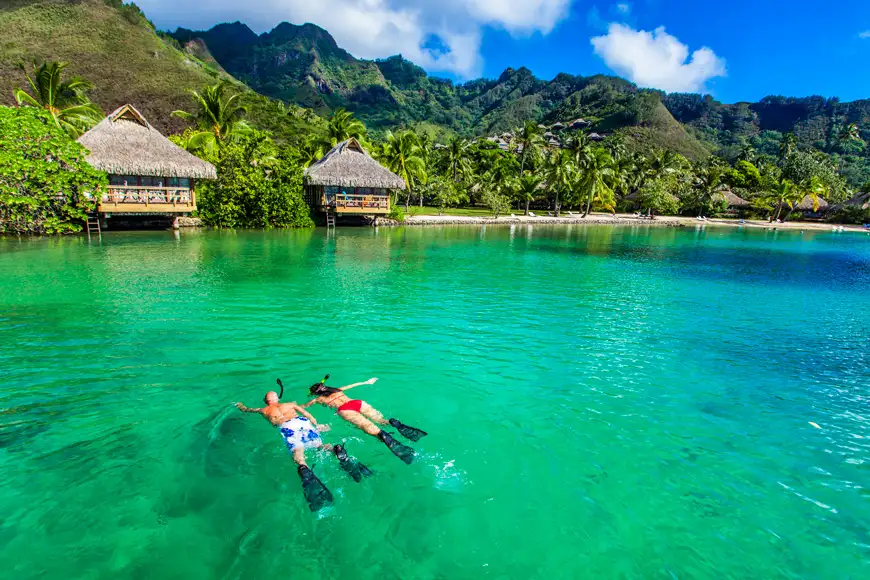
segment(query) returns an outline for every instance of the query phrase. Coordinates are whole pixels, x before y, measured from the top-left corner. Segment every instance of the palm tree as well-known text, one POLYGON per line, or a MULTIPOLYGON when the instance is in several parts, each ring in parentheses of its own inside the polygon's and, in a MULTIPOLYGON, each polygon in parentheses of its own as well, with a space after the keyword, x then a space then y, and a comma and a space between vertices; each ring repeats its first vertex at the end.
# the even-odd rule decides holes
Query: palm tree
POLYGON ((446 150, 446 159, 451 171, 453 181, 457 182, 457 176, 468 172, 470 168, 470 164, 469 151, 470 143, 466 140, 458 136, 453 136, 448 143, 446 150))
POLYGON ((364 124, 353 116, 353 113, 347 111, 343 108, 338 108, 332 115, 329 120, 327 130, 327 137, 331 147, 352 137, 358 140, 365 140, 366 128, 364 124))
POLYGON ((560 211, 560 207, 559 194, 569 192, 576 181, 577 177, 576 167, 569 152, 565 150, 552 150, 548 158, 547 167, 547 183, 549 187, 555 193, 554 209, 557 217, 560 211))
POLYGON ((324 153, 322 144, 316 139, 308 138, 302 144, 299 148, 301 162, 304 167, 308 167, 322 157, 324 153))
POLYGON ((540 186, 542 182, 542 177, 537 173, 527 171, 515 180, 512 188, 518 201, 525 203, 525 215, 528 215, 530 203, 540 191, 540 186))
POLYGON ((846 143, 854 141, 857 142, 863 142, 860 136, 860 132, 856 123, 850 123, 842 128, 838 135, 838 142, 840 146, 846 143))
POLYGON ((426 169, 419 140, 415 133, 406 130, 395 134, 388 132, 384 146, 383 159, 389 169, 404 179, 407 186, 407 197, 405 206, 406 212, 409 208, 411 196, 415 185, 425 183, 427 179, 426 169))
POLYGON ((174 111, 172 115, 194 123, 195 128, 188 142, 188 149, 214 151, 222 143, 235 140, 252 130, 243 118, 247 113, 247 108, 240 103, 241 97, 239 93, 226 95, 230 86, 228 82, 223 82, 206 87, 202 94, 194 90, 189 91, 193 97, 197 107, 196 114, 181 110, 174 111))
POLYGON ((776 189, 767 198, 774 203, 776 208, 775 214, 771 221, 779 220, 782 209, 785 205, 791 206, 803 199, 804 195, 796 185, 791 181, 787 179, 781 179, 777 185, 776 189))
POLYGON ((19 66, 24 73, 33 95, 19 88, 13 93, 18 105, 38 107, 48 111, 57 126, 63 129, 72 137, 79 137, 82 132, 95 124, 103 115, 98 106, 90 102, 85 93, 94 87, 91 83, 79 77, 73 77, 65 81, 60 79, 68 63, 53 62, 40 65, 33 64, 33 76, 27 73, 23 65, 19 66))
POLYGON ((797 146, 797 140, 794 133, 788 133, 784 136, 780 145, 779 152, 780 162, 782 162, 791 156, 797 146))
POLYGON ((615 201, 613 191, 608 183, 614 176, 614 162, 609 152, 604 147, 595 147, 586 161, 584 176, 581 182, 581 188, 586 196, 586 204, 583 219, 589 214, 593 201, 596 201, 607 209, 614 210, 615 201))
POLYGON ((821 197, 829 194, 829 189, 818 177, 814 176, 807 181, 800 184, 796 187, 794 196, 788 201, 789 211, 783 218, 783 222, 787 221, 793 212, 806 196, 810 197, 813 203, 813 211, 818 212, 821 197))
POLYGON ((525 163, 527 158, 536 159, 544 145, 544 142, 541 130, 534 121, 527 121, 521 130, 516 131, 517 136, 513 142, 518 146, 522 146, 522 152, 520 155, 520 173, 522 174, 525 168, 525 163))
POLYGON ((568 141, 565 148, 569 151, 576 167, 579 169, 584 169, 592 154, 592 144, 585 133, 579 132, 568 141))
POLYGON ((696 174, 695 187, 699 194, 698 199, 699 210, 703 213, 709 210, 714 195, 719 188, 723 183, 726 168, 716 163, 710 163, 697 169, 696 174))

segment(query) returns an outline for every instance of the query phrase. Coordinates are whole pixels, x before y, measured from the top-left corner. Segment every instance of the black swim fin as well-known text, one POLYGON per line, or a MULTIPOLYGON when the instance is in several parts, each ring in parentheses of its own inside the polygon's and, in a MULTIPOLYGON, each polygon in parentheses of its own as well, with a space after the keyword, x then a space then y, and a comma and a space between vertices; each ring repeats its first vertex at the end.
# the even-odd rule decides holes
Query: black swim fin
POLYGON ((373 475, 373 472, 355 458, 348 455, 344 445, 334 445, 333 451, 339 461, 341 468, 353 478, 355 482, 359 483, 363 477, 369 477, 373 475))
POLYGON ((333 503, 333 497, 331 493, 321 481, 317 477, 310 468, 301 464, 298 468, 298 472, 302 482, 303 491, 311 512, 316 512, 324 507, 333 503))
POLYGON ((383 430, 378 434, 378 438, 383 441, 392 452, 395 455, 407 464, 411 464, 414 458, 415 454, 413 449, 398 442, 393 438, 391 434, 383 430))
POLYGON ((398 430, 401 435, 410 440, 415 442, 429 433, 417 428, 405 425, 395 418, 389 419, 389 424, 398 430))

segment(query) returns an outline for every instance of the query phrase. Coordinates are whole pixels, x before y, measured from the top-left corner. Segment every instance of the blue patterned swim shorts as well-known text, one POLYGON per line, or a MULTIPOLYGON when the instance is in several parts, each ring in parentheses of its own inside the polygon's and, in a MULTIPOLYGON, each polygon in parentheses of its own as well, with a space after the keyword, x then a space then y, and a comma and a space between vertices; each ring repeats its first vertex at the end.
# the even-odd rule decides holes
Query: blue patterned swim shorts
POLYGON ((304 449, 320 447, 323 443, 319 433, 307 418, 303 417, 297 417, 285 422, 278 427, 289 451, 294 451, 298 446, 304 449))

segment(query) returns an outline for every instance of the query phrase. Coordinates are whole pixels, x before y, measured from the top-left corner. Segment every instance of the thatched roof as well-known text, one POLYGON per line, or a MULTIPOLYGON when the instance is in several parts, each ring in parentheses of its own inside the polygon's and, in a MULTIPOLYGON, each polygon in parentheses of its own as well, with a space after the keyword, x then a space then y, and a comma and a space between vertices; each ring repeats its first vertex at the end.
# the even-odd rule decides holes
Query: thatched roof
POLYGON ((714 199, 723 199, 728 203, 728 207, 739 208, 746 208, 751 207, 751 202, 748 201, 738 196, 731 191, 726 189, 715 193, 713 196, 714 199))
POLYGON ((384 189, 406 189, 406 184, 402 178, 388 170, 370 156, 363 148, 356 139, 350 138, 334 147, 324 156, 305 170, 305 178, 307 183, 311 185, 347 187, 362 187, 384 189))
POLYGON ((604 139, 604 136, 594 132, 593 132, 588 135, 588 139, 594 141, 600 141, 604 139))
POLYGON ((550 126, 552 130, 557 131, 561 130, 565 128, 564 124, 560 122, 557 122, 550 126))
POLYGON ((843 206, 858 207, 863 210, 870 209, 870 192, 859 192, 841 205, 843 206))
POLYGON ((79 143, 90 151, 86 161, 97 169, 111 174, 122 175, 195 178, 200 179, 216 179, 216 170, 214 166, 196 157, 173 143, 149 124, 139 111, 130 105, 124 105, 112 113, 78 139, 79 143))
MULTIPOLYGON (((803 211, 814 211, 814 204, 812 196, 806 195, 801 201, 793 207, 794 210, 803 211)), ((823 211, 828 209, 830 204, 825 200, 821 198, 818 198, 818 211, 823 211)))

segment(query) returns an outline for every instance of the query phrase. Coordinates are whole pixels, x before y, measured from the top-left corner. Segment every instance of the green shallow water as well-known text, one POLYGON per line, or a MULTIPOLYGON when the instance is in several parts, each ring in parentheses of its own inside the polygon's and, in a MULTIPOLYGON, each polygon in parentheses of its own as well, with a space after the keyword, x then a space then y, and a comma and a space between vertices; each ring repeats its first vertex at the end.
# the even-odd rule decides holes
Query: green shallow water
POLYGON ((302 579, 613 578, 870 578, 870 342, 870 235, 541 226, 284 232, 112 233, 90 246, 85 238, 0 240, 0 572, 2 578, 298 578, 302 579), (276 431, 261 419, 234 411, 233 400, 255 405, 280 376, 297 398, 326 371, 340 385, 377 376, 381 381, 356 392, 384 412, 431 432, 416 445, 421 459, 410 467, 321 408, 314 415, 334 426, 326 441, 347 440, 349 450, 376 471, 376 477, 355 485, 328 456, 309 458, 337 498, 334 507, 316 516, 307 511, 292 463, 276 431))

